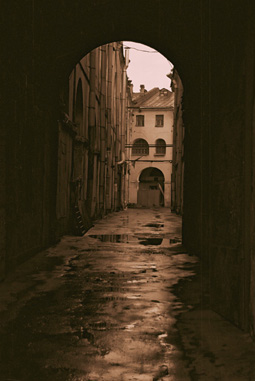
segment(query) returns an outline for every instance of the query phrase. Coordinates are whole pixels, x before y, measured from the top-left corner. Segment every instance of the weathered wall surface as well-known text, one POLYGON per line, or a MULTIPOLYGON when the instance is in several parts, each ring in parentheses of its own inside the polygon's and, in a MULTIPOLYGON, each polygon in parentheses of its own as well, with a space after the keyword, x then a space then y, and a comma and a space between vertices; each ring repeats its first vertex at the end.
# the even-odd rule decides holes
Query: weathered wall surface
POLYGON ((0 176, 1 180, 0 185, 0 281, 4 276, 5 272, 6 248, 6 131, 1 127, 0 138, 0 176))
POLYGON ((172 80, 172 84, 171 86, 174 93, 174 101, 173 124, 173 144, 172 169, 171 204, 171 209, 178 214, 183 214, 183 192, 184 170, 184 144, 185 132, 182 115, 183 101, 183 87, 180 76, 179 77, 178 73, 175 67, 170 76, 172 80))
POLYGON ((75 139, 72 180, 75 184, 79 180, 79 191, 76 199, 82 210, 84 204, 91 217, 97 217, 109 211, 123 207, 124 201, 124 183, 123 179, 124 169, 124 163, 117 164, 122 162, 126 140, 126 79, 126 68, 127 64, 121 43, 114 42, 95 49, 81 60, 75 67, 70 77, 69 106, 69 115, 73 122, 78 123, 78 135, 75 139), (81 84, 81 108, 79 117, 77 108, 79 84, 81 84))
POLYGON ((213 303, 216 310, 239 326, 247 329, 247 320, 249 292, 246 286, 246 280, 250 278, 245 265, 249 255, 245 248, 245 231, 250 228, 245 217, 246 202, 245 197, 247 184, 246 171, 248 164, 245 159, 247 148, 245 142, 249 127, 245 122, 246 103, 245 88, 245 78, 247 74, 245 66, 245 46, 243 42, 245 38, 245 28, 241 29, 235 26, 245 23, 246 14, 241 3, 229 22, 227 32, 224 27, 222 15, 226 10, 226 4, 218 8, 212 7, 212 18, 218 16, 220 27, 212 30, 211 63, 211 81, 213 85, 211 91, 211 101, 210 150, 210 201, 211 205, 210 216, 210 267, 211 291, 213 303), (220 91, 223 84, 225 91, 220 91), (220 59, 215 59, 217 53, 220 59))

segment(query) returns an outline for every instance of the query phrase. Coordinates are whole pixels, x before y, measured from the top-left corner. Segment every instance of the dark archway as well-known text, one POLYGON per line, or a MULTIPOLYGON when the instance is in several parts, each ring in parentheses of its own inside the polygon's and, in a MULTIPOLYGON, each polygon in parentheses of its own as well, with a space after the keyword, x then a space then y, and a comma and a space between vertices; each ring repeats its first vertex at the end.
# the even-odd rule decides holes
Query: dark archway
POLYGON ((164 206, 164 175, 160 169, 152 167, 144 169, 141 173, 139 177, 139 187, 138 191, 137 204, 144 207, 164 206))
POLYGON ((233 0, 230 7, 228 2, 196 1, 175 2, 167 0, 156 2, 141 1, 124 3, 119 1, 91 2, 63 0, 57 4, 45 2, 37 6, 30 0, 23 3, 15 2, 10 13, 9 4, 3 5, 2 13, 9 33, 4 42, 1 64, 1 88, 4 114, 1 124, 7 128, 1 130, 2 150, 1 225, 1 238, 2 246, 1 265, 2 273, 6 261, 9 268, 58 238, 55 227, 56 219, 57 157, 58 145, 59 95, 66 86, 69 74, 77 61, 94 48, 110 41, 123 40, 139 41, 156 49, 176 65, 185 88, 184 110, 186 135, 185 158, 186 162, 184 192, 184 241, 189 251, 201 255, 204 271, 210 271, 210 284, 214 308, 233 322, 247 330, 254 330, 255 322, 254 282, 255 274, 250 265, 255 261, 254 215, 253 210, 255 202, 253 170, 255 163, 252 141, 254 137, 254 64, 255 60, 254 13, 254 3, 249 1, 242 2, 233 0))

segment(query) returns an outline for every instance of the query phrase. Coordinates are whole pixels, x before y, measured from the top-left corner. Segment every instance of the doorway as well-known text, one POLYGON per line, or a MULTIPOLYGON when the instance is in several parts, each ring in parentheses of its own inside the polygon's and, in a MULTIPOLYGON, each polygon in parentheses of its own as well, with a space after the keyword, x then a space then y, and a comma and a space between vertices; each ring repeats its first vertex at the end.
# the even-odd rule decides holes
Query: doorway
POLYGON ((165 181, 163 173, 159 169, 152 167, 143 170, 140 175, 139 180, 139 186, 137 198, 139 206, 148 207, 155 207, 164 206, 164 183, 165 181))

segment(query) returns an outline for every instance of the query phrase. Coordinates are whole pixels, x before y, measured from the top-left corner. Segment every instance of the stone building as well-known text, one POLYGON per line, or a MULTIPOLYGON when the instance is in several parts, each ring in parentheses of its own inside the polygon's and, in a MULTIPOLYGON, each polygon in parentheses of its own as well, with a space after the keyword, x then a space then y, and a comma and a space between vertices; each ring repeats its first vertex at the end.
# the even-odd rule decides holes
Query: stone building
POLYGON ((124 57, 122 43, 116 42, 96 48, 79 61, 71 72, 69 80, 69 108, 68 115, 64 114, 59 124, 58 175, 57 190, 57 204, 56 208, 58 225, 60 234, 70 230, 84 232, 91 224, 91 219, 101 216, 107 212, 123 208, 125 201, 125 165, 123 159, 125 149, 127 108, 126 103, 126 70, 128 62, 128 56, 124 57))
POLYGON ((130 174, 129 179, 129 203, 149 207, 158 205, 169 207, 171 206, 171 188, 172 156, 173 134, 173 117, 174 95, 169 90, 165 89, 154 88, 149 91, 145 90, 144 85, 141 85, 140 93, 132 93, 132 103, 130 107, 131 117, 130 115, 129 138, 129 144, 127 148, 127 156, 129 160, 129 170, 130 174))
POLYGON ((173 69, 169 76, 172 82, 171 84, 171 88, 174 93, 174 106, 173 129, 173 150, 172 177, 171 200, 171 209, 179 214, 183 214, 183 194, 184 172, 184 142, 185 132, 183 120, 183 107, 182 103, 183 97, 183 87, 181 79, 175 67, 173 69))

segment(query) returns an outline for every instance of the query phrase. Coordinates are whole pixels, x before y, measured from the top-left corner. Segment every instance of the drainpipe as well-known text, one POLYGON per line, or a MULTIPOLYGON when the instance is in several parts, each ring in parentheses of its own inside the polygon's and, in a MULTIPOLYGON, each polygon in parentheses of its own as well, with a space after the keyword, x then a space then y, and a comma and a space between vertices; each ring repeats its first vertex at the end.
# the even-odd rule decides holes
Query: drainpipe
POLYGON ((101 147, 100 154, 100 169, 99 192, 99 206, 100 212, 104 210, 105 204, 105 162, 106 152, 105 154, 106 148, 106 47, 105 45, 101 47, 101 52, 102 56, 101 61, 101 105, 100 109, 101 113, 100 118, 100 143, 101 147))
POLYGON ((124 151, 121 152, 122 158, 122 160, 115 163, 118 165, 121 165, 125 163, 125 155, 124 151))
POLYGON ((89 105, 89 162, 89 167, 88 171, 89 177, 89 182, 90 206, 89 204, 90 210, 90 216, 94 216, 96 197, 96 165, 94 152, 95 148, 96 138, 96 125, 95 120, 96 122, 95 107, 95 67, 96 63, 95 56, 95 50, 90 52, 90 82, 89 105))
POLYGON ((112 167, 111 169, 112 161, 112 152, 113 148, 111 143, 112 125, 112 64, 113 52, 113 48, 112 44, 108 44, 108 72, 107 95, 107 181, 106 185, 107 205, 107 209, 110 210, 111 208, 111 181, 112 167))
POLYGON ((115 113, 115 139, 116 145, 115 143, 116 150, 115 148, 114 165, 114 196, 113 194, 114 200, 114 210, 115 210, 121 205, 118 205, 119 193, 118 187, 119 177, 118 172, 117 161, 121 158, 119 157, 120 145, 120 100, 119 96, 120 92, 120 53, 119 48, 117 42, 117 48, 115 52, 115 65, 116 78, 114 90, 115 103, 115 107, 116 107, 114 111, 115 113))
MULTIPOLYGON (((129 51, 127 48, 125 51, 124 59, 124 63, 122 71, 122 85, 121 104, 122 108, 121 125, 121 151, 125 159, 125 151, 126 135, 127 125, 126 121, 127 101, 127 75, 126 71, 129 63, 129 51)), ((125 168, 123 168, 122 171, 122 184, 123 182, 122 190, 123 188, 122 197, 122 203, 124 207, 127 203, 126 186, 126 181, 125 168)))

